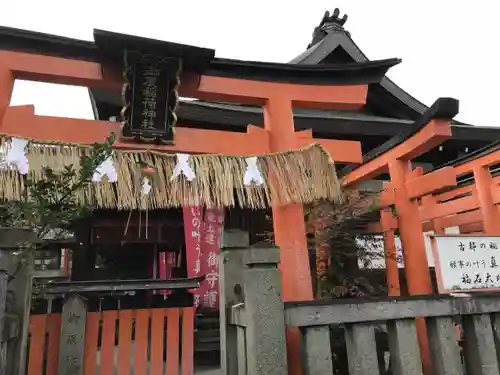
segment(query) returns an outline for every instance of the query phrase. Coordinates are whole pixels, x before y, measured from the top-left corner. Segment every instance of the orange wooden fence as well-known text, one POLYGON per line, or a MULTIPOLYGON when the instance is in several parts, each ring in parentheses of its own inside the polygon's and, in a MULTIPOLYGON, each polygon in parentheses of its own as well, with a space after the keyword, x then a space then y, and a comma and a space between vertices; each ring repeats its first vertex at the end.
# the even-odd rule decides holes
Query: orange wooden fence
MULTIPOLYGON (((132 368, 135 375, 178 375, 181 368, 181 375, 192 375, 194 371, 193 357, 194 353, 194 307, 164 308, 129 310, 113 310, 87 313, 85 340, 85 348, 84 375, 130 375, 132 368)), ((61 328, 61 314, 49 314, 47 315, 34 315, 30 317, 30 335, 28 365, 28 375, 58 375, 59 350, 60 344, 67 345, 60 342, 61 328)))

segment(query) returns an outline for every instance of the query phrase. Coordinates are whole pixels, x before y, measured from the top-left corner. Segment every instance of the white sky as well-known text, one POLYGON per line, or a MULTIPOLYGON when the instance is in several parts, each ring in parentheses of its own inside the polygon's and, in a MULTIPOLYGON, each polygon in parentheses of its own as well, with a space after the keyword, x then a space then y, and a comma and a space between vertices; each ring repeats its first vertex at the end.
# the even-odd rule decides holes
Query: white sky
MULTIPOLYGON (((81 39, 92 40, 92 32, 95 28, 216 49, 217 56, 247 60, 286 62, 304 51, 311 38, 314 27, 319 23, 325 10, 333 11, 336 6, 349 16, 346 26, 354 40, 370 59, 398 57, 403 59, 403 63, 390 70, 389 77, 416 98, 428 105, 440 96, 453 96, 461 101, 461 110, 457 119, 476 125, 498 126, 496 112, 499 98, 500 78, 498 63, 500 27, 497 2, 492 0, 428 0, 412 1, 390 0, 315 0, 311 1, 259 0, 236 1, 232 0, 144 0, 140 1, 112 0, 59 1, 51 0, 17 0, 4 2, 0 16, 0 25, 27 29, 81 39)), ((16 85, 12 104, 35 104, 38 114, 87 118, 93 118, 86 89, 21 82, 16 85)))

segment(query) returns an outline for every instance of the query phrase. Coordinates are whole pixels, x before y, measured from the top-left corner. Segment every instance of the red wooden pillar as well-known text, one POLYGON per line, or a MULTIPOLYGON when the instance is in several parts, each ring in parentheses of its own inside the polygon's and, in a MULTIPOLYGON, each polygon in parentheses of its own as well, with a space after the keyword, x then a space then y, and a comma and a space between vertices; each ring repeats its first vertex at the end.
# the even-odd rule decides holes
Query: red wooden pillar
MULTIPOLYGON (((280 247, 281 260, 283 295, 284 301, 309 301, 313 299, 312 283, 309 263, 303 207, 300 203, 286 206, 272 206, 273 224, 276 245, 280 247)), ((284 95, 276 96, 269 99, 264 107, 264 118, 265 128, 269 133, 271 152, 275 152, 294 149, 296 145, 292 107, 292 102, 284 95)), ((299 329, 287 329, 287 352, 289 375, 301 374, 301 335, 299 329)))
MULTIPOLYGON (((294 270, 294 272, 283 271, 283 298, 288 301, 292 299, 296 301, 301 300, 309 300, 313 298, 311 277, 309 265, 303 207, 300 203, 286 206, 273 206, 272 210, 275 238, 276 244, 280 247, 281 257, 281 267, 285 270, 294 270)), ((265 129, 269 131, 271 153, 293 149, 297 146, 293 119, 292 104, 289 99, 281 97, 273 97, 266 102, 264 114, 265 129)))
MULTIPOLYGON (((411 164, 409 161, 395 160, 388 163, 392 188, 394 189, 395 205, 398 217, 399 230, 402 243, 403 253, 405 265, 405 272, 409 295, 427 295, 432 294, 432 287, 421 223, 418 204, 409 198, 407 192, 406 183, 408 175, 411 171, 411 164)), ((426 329, 425 320, 419 318, 416 322, 422 362, 424 373, 428 375, 432 374, 432 367, 430 349, 426 329)))
POLYGON ((496 206, 493 201, 491 190, 492 184, 492 179, 488 166, 476 166, 473 170, 476 191, 483 220, 483 228, 484 234, 492 235, 496 235, 500 234, 500 214, 496 206))
POLYGON ((0 67, 0 124, 3 117, 8 106, 9 107, 13 91, 15 79, 11 71, 1 66, 0 67))
POLYGON ((389 220, 392 219, 392 211, 386 209, 381 211, 381 222, 383 230, 384 230, 383 235, 384 250, 386 269, 386 278, 388 293, 389 296, 401 296, 398 264, 397 259, 397 251, 395 243, 395 232, 393 229, 389 229, 389 220))
MULTIPOLYGON (((440 235, 445 234, 445 229, 442 225, 440 220, 438 219, 432 219, 431 221, 430 219, 430 224, 431 230, 435 233, 433 234, 438 234, 440 235)), ((421 206, 423 206, 427 208, 431 208, 436 205, 438 204, 438 202, 435 196, 429 195, 425 195, 427 196, 422 197, 421 206)))
POLYGON ((407 277, 408 289, 410 295, 426 295, 432 293, 432 286, 429 272, 426 252, 419 212, 418 204, 410 199, 407 194, 406 187, 406 177, 410 170, 410 162, 397 160, 389 163, 389 168, 392 188, 394 188, 395 204, 398 217, 399 230, 403 246, 404 263, 412 267, 405 267, 405 273, 407 277))

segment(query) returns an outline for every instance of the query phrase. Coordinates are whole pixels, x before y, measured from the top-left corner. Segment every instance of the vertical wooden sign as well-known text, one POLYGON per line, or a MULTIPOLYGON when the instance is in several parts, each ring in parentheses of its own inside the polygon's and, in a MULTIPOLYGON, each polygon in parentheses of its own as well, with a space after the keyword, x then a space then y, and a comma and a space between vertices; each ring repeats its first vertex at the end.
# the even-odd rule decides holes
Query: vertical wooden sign
POLYGON ((125 56, 125 73, 126 81, 123 88, 123 97, 124 105, 121 115, 123 123, 122 134, 123 138, 131 138, 135 140, 168 144, 172 144, 174 140, 174 129, 177 119, 175 112, 178 101, 178 94, 177 90, 180 82, 179 75, 181 71, 181 60, 172 58, 162 58, 151 55, 142 55, 135 53, 127 52, 125 56))

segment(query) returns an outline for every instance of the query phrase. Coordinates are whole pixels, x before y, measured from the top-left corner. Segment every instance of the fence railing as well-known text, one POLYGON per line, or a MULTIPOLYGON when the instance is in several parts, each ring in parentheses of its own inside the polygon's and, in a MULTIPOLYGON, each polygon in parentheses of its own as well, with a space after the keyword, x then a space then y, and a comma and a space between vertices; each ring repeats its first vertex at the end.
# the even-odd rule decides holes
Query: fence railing
POLYGON ((67 374, 102 375, 125 374, 146 374, 189 375, 193 373, 193 341, 194 307, 184 307, 182 308, 163 308, 110 310, 97 312, 87 312, 85 319, 85 327, 83 341, 83 352, 82 363, 74 349, 78 350, 78 340, 73 330, 61 339, 62 314, 39 314, 30 316, 30 333, 27 375, 57 375, 62 365, 67 374))
POLYGON ((185 292, 189 289, 198 288, 201 278, 195 279, 98 281, 76 282, 60 282, 45 284, 40 289, 43 296, 42 305, 30 318, 29 351, 27 367, 27 375, 43 374, 92 375, 98 373, 102 375, 124 374, 177 375, 192 375, 194 370, 193 356, 195 308, 192 303, 192 295, 185 292), (175 304, 176 291, 180 291, 185 298, 180 306, 175 304), (150 292, 155 290, 172 291, 168 298, 160 294, 153 296, 150 292), (138 307, 146 301, 149 306, 138 307), (129 292, 140 293, 129 297, 129 292), (168 302, 172 298, 175 302, 168 302))
POLYGON ((350 374, 374 374, 390 372, 394 374, 422 374, 419 344, 417 340, 416 318, 425 318, 434 374, 464 374, 464 365, 468 374, 483 374, 482 369, 488 369, 487 374, 499 374, 497 344, 500 337, 500 297, 438 298, 433 299, 385 300, 360 302, 356 301, 323 304, 319 303, 288 303, 285 307, 286 324, 290 327, 300 327, 303 331, 305 355, 305 364, 311 373, 333 373, 331 326, 342 326, 345 333, 346 350, 350 374), (375 334, 377 329, 387 333, 389 361, 381 361, 375 334), (457 326, 462 327, 463 335, 457 335, 457 326), (461 352, 460 341, 463 341, 463 353, 461 352))
POLYGON ((241 267, 238 273, 233 269, 230 274, 222 270, 222 284, 225 289, 226 331, 222 340, 227 357, 226 364, 227 375, 287 374, 287 364, 292 362, 286 355, 285 328, 299 328, 301 333, 304 373, 309 375, 324 374, 378 375, 423 374, 419 342, 417 338, 417 321, 425 321, 433 371, 435 375, 454 374, 499 374, 500 332, 500 296, 480 296, 465 298, 442 297, 374 300, 349 300, 324 302, 282 303, 279 272, 277 267, 279 253, 277 249, 240 249, 244 251, 231 250, 225 252, 222 264, 234 267, 234 257, 241 259, 241 267), (240 290, 241 300, 236 302, 230 300, 232 289, 240 290))

